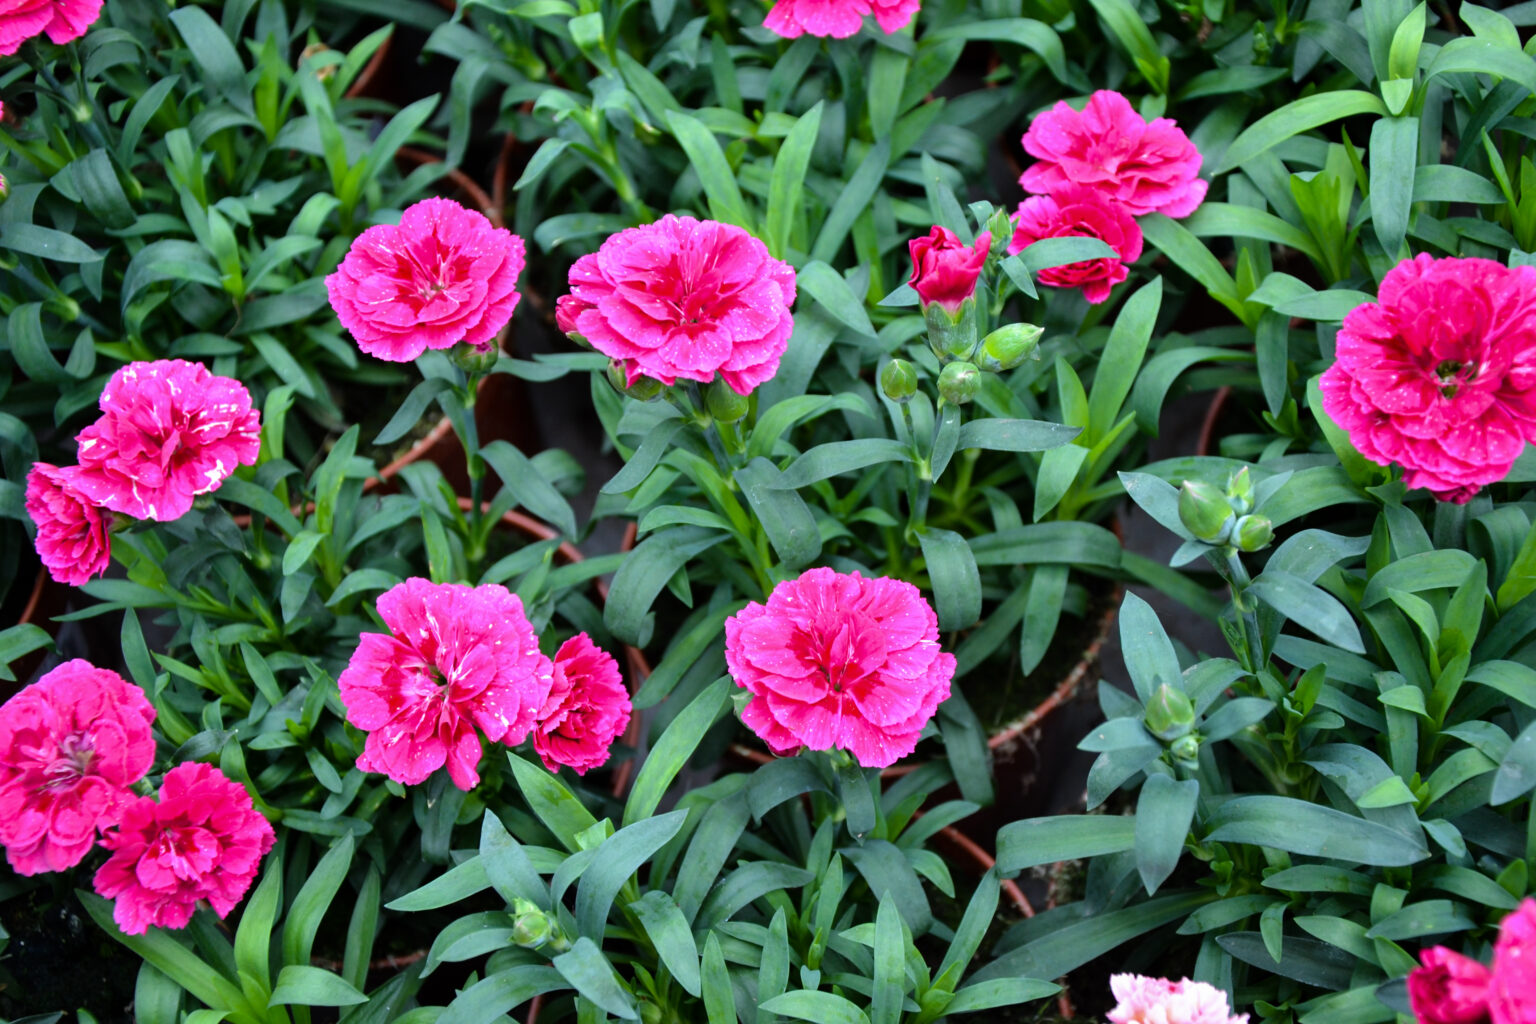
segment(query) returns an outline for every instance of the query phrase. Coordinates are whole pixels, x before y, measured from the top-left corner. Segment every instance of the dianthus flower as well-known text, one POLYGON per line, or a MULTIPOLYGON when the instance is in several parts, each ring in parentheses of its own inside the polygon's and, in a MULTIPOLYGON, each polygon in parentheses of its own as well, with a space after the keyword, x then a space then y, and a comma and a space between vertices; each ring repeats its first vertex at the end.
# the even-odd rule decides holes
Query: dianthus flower
POLYGON ((883 577, 869 578, 818 567, 775 587, 766 605, 753 603, 726 621, 726 660, 733 679, 752 694, 741 717, 777 755, 792 754, 802 746, 813 750, 846 749, 865 767, 886 767, 914 751, 920 733, 948 693, 957 662, 939 648, 936 614, 912 584, 883 577))
POLYGON ((236 380, 211 374, 205 366, 178 359, 125 364, 112 375, 99 401, 102 416, 78 435, 80 470, 71 483, 94 504, 141 520, 172 521, 187 513, 196 496, 216 490, 239 465, 254 465, 260 448, 260 421, 245 387, 236 380))
POLYGON ((1157 211, 1174 218, 1187 217, 1202 203, 1209 185, 1198 177, 1202 157, 1185 134, 1171 119, 1159 118, 1147 123, 1120 92, 1101 90, 1094 93, 1081 113, 1062 101, 1035 117, 1022 141, 1026 151, 1038 161, 1025 170, 1019 182, 1029 193, 1054 195, 1069 184, 1086 186, 1123 205, 1134 216, 1157 211))
POLYGON ((1050 196, 1032 196, 1021 203, 1014 217, 1015 231, 1009 251, 1016 254, 1040 239, 1058 237, 1089 237, 1101 239, 1118 254, 1118 258, 1102 257, 1045 269, 1038 276, 1039 283, 1053 287, 1080 288, 1090 304, 1101 303, 1109 297, 1112 287, 1128 278, 1128 265, 1140 257, 1143 246, 1142 231, 1123 206, 1086 186, 1066 185, 1050 196))
POLYGON ((54 44, 63 44, 82 37, 99 16, 103 0, 0 0, 0 56, 14 55, 23 43, 41 33, 45 33, 54 44))
POLYGON ((631 714, 631 703, 615 659, 592 642, 583 632, 562 644, 553 661, 553 681, 547 701, 538 714, 538 723, 532 734, 534 748, 548 769, 557 772, 559 764, 571 767, 580 775, 607 762, 612 742, 624 732, 631 714))
POLYGON ((1536 267, 1507 267, 1491 260, 1472 258, 1435 259, 1423 253, 1394 267, 1383 279, 1376 302, 1363 304, 1346 315, 1336 341, 1336 361, 1320 378, 1324 409, 1365 457, 1379 464, 1401 464, 1408 488, 1428 488, 1438 499, 1464 503, 1483 486, 1503 479, 1528 442, 1536 442, 1536 267))
POLYGON ((1490 972, 1483 964, 1444 947, 1438 946, 1424 949, 1420 955, 1420 965, 1411 970, 1406 981, 1411 1007, 1419 1024, 1477 1024, 1487 1019, 1490 972))
POLYGON ((553 670, 550 660, 540 653, 536 637, 519 598, 500 585, 436 584, 412 577, 379 596, 376 608, 392 634, 365 634, 337 682, 348 722, 369 733, 356 766, 406 784, 417 784, 445 765, 454 784, 467 792, 477 784, 481 746, 476 726, 492 741, 515 745, 525 739, 549 696, 553 670))
POLYGON ((935 225, 928 235, 910 240, 909 247, 913 268, 909 283, 918 294, 923 304, 937 303, 952 313, 974 294, 977 281, 990 253, 992 238, 991 233, 983 230, 972 246, 966 246, 952 230, 935 225))
POLYGON ((1492 976, 1488 994, 1491 1024, 1530 1024, 1536 1020, 1536 899, 1525 899, 1516 910, 1504 918, 1495 946, 1492 976))
POLYGON ((820 37, 847 38, 856 34, 862 26, 864 16, 873 14, 883 33, 892 34, 906 27, 920 7, 920 0, 778 0, 764 21, 765 27, 785 38, 796 38, 804 34, 820 37))
POLYGON ((156 713, 141 689, 114 673, 77 658, 60 665, 0 706, 0 839, 12 868, 22 875, 63 870, 79 862, 95 844, 98 831, 115 824, 133 794, 130 787, 145 775, 152 763, 156 746, 150 729, 156 713))
POLYGON ((609 237, 596 253, 581 257, 569 272, 571 292, 557 300, 557 323, 563 332, 580 335, 597 350, 622 362, 629 386, 643 376, 670 385, 681 379, 709 383, 718 373, 733 390, 744 396, 775 374, 794 325, 790 309, 796 294, 795 272, 788 264, 772 258, 763 243, 738 226, 669 215, 654 223, 624 230, 609 237))
POLYGON ((1111 975, 1111 989, 1118 1003, 1109 1013, 1108 1020, 1114 1024, 1247 1024, 1249 1015, 1231 1015, 1226 992, 1209 984, 1185 979, 1175 982, 1164 979, 1125 974, 1111 975))
POLYGON ((76 467, 57 467, 47 463, 34 463, 27 477, 25 504, 28 515, 38 527, 34 545, 40 559, 54 580, 73 586, 81 585, 94 576, 105 572, 110 563, 110 518, 81 492, 75 483, 81 471, 76 467))
POLYGON ((114 919, 124 934, 144 934, 150 926, 175 929, 187 926, 199 901, 206 900, 221 919, 240 902, 256 876, 261 859, 275 843, 272 825, 256 810, 246 789, 206 763, 183 763, 166 773, 158 798, 138 797, 127 807, 117 828, 105 834, 103 844, 113 853, 95 875, 94 887, 101 896, 115 900, 114 919))
POLYGON ((484 215, 447 199, 431 197, 405 209, 398 225, 369 226, 354 242, 336 271, 325 279, 331 305, 362 351, 387 361, 409 362, 429 349, 446 349, 462 342, 486 351, 511 317, 520 297, 515 287, 525 261, 524 241, 504 228, 495 228, 484 215))

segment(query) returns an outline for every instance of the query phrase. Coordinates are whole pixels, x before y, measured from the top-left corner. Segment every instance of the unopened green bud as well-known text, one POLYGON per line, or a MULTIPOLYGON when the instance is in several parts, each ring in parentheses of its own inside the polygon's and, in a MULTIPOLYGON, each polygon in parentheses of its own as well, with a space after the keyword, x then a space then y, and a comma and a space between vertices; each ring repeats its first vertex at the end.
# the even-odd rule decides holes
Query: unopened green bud
POLYGON ((916 392, 918 379, 914 365, 904 359, 891 359, 880 371, 880 386, 885 397, 897 403, 904 403, 910 400, 916 392))
POLYGON ((1240 515, 1245 514, 1252 510, 1254 499, 1254 487, 1252 477, 1248 467, 1244 466, 1229 477, 1226 493, 1235 512, 1240 515))
POLYGON ((976 364, 984 371, 995 373, 1013 369, 1027 358, 1039 358, 1038 348, 1043 329, 1035 324, 1016 323, 999 328, 991 333, 983 340, 981 354, 976 364))
POLYGON ((652 378, 642 376, 638 377, 633 385, 627 384, 627 375, 622 361, 615 359, 610 361, 606 372, 609 383, 618 392, 641 401, 649 401, 659 396, 663 389, 663 385, 652 378))
POLYGON ((1198 762, 1200 742, 1198 737, 1192 733, 1178 739, 1171 745, 1170 750, 1176 760, 1189 764, 1194 764, 1198 762))
POLYGON ((965 299, 953 313, 937 302, 925 304, 924 313, 930 348, 942 363, 958 360, 970 361, 977 347, 979 332, 976 302, 973 295, 965 299))
POLYGON ((1233 528, 1233 541, 1240 550, 1250 553, 1259 551, 1269 546, 1274 536, 1272 524, 1268 517, 1256 514, 1250 514, 1237 519, 1233 528))
POLYGON ((641 1024, 661 1024, 666 1019, 663 1008, 655 1003, 647 1000, 641 1000, 638 1007, 641 1024))
POLYGON ((1149 731, 1164 741, 1172 741, 1186 735, 1194 728, 1195 712, 1193 704, 1184 692, 1167 684, 1161 684, 1147 703, 1144 720, 1149 731))
POLYGON ((944 400, 954 405, 963 405, 969 403, 975 396, 981 384, 981 374, 976 366, 968 362, 951 362, 943 367, 938 384, 939 393, 944 400))
POLYGON ((3 174, 0 174, 0 203, 3 203, 8 196, 9 192, 8 182, 3 174))
POLYGON ((1230 535, 1234 517, 1231 507, 1222 491, 1214 485, 1198 480, 1186 480, 1180 490, 1178 509, 1181 522, 1196 538, 1214 544, 1225 544, 1230 535))
POLYGON ((73 116, 77 123, 86 123, 92 121, 94 116, 94 112, 90 104, 82 101, 74 106, 73 111, 73 116))
POLYGON ((733 423, 745 417, 750 408, 750 401, 748 396, 736 393, 722 378, 717 378, 705 388, 705 404, 711 416, 717 421, 723 423, 733 423))
POLYGON ((550 941, 554 929, 549 917, 532 902, 520 897, 514 900, 513 908, 514 916, 512 938, 515 944, 523 948, 536 949, 550 941))
POLYGON ((494 367, 498 358, 498 353, 495 347, 489 344, 483 347, 467 343, 461 342, 452 347, 449 354, 451 362, 471 378, 478 378, 490 372, 494 367))
POLYGON ((993 212, 983 227, 992 237, 990 256, 994 258, 1005 257, 1014 235, 1014 225, 1011 217, 1006 208, 999 208, 993 212))

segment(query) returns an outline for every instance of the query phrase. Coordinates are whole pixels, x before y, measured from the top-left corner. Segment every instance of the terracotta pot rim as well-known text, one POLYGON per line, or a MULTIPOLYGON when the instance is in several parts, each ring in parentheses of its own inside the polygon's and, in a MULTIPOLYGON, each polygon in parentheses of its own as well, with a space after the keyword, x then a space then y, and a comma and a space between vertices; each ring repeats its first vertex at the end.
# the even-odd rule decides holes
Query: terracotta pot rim
POLYGON ((1212 455, 1217 441, 1215 433, 1218 422, 1230 401, 1232 393, 1231 387, 1223 385, 1215 392, 1204 416, 1197 440, 1195 455, 1201 457, 1212 455))

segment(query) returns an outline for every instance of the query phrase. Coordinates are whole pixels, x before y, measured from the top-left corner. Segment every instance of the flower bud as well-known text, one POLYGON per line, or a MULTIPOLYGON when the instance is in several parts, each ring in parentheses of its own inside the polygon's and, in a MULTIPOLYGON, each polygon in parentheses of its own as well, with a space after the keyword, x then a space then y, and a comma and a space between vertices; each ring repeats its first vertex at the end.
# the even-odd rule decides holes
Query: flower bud
POLYGON ((954 405, 963 405, 968 403, 974 398, 981 384, 981 375, 976 366, 968 362, 951 362, 942 369, 938 384, 939 393, 944 400, 954 405))
POLYGON ((550 941, 554 927, 548 916, 533 903, 520 897, 514 900, 513 908, 514 916, 512 938, 515 944, 523 948, 536 949, 550 941))
POLYGON ((1214 544, 1224 544, 1230 536, 1234 517, 1231 507, 1222 491, 1214 485, 1197 480, 1186 480, 1180 489, 1179 502, 1179 514, 1182 524, 1198 539, 1214 544))
POLYGON ((486 375, 495 367, 499 354, 495 347, 489 344, 481 346, 460 342, 452 347, 449 354, 451 362, 471 378, 477 378, 486 375))
POLYGON ((633 385, 627 384, 627 375, 623 364, 619 359, 610 360, 606 373, 608 381, 613 388, 621 394, 629 396, 641 401, 651 401, 662 393, 663 385, 652 378, 642 376, 638 377, 633 385))
POLYGON ((880 386, 885 397, 897 403, 904 403, 910 400, 916 392, 918 379, 915 368, 910 362, 902 359, 891 359, 880 371, 880 386))
POLYGON ((1195 710, 1188 696, 1183 691, 1162 683, 1146 705, 1144 720, 1149 731, 1164 741, 1172 741, 1186 735, 1193 729, 1195 721, 1195 710))
POLYGON ((914 269, 908 282, 918 294, 925 311, 930 305, 937 304, 954 314, 974 294, 978 277, 990 254, 993 235, 988 231, 983 231, 972 247, 965 245, 954 232, 941 226, 934 226, 927 237, 910 240, 909 247, 914 269))
POLYGON ((1244 466, 1230 476, 1227 484, 1226 493, 1235 512, 1240 515, 1245 514, 1252 510, 1254 499, 1254 488, 1251 474, 1248 467, 1244 466))
POLYGON ((723 423, 733 423, 746 416, 750 408, 750 401, 748 396, 736 393, 723 379, 718 377, 705 387, 705 402, 707 410, 716 421, 723 423))
POLYGON ((1032 324, 1016 323, 999 328, 988 335, 982 342, 982 351, 977 363, 981 370, 994 373, 1010 370, 1019 365, 1026 358, 1038 358, 1038 345, 1043 332, 1043 328, 1032 324))
POLYGON ((0 203, 3 203, 8 196, 9 192, 8 182, 3 174, 0 174, 0 203))
POLYGON ((984 225, 985 233, 992 238, 991 255, 998 258, 1006 256, 1014 234, 1014 226, 1011 214, 1006 208, 999 208, 993 212, 984 225))
POLYGON ((1198 737, 1193 734, 1188 734, 1176 740, 1171 746, 1170 751, 1176 760, 1188 764, 1197 764, 1200 744, 1198 737))
POLYGON ((1237 519, 1233 527, 1233 541, 1240 550, 1250 553, 1262 550, 1270 544, 1274 536, 1272 524, 1268 517, 1262 515, 1250 514, 1237 519))

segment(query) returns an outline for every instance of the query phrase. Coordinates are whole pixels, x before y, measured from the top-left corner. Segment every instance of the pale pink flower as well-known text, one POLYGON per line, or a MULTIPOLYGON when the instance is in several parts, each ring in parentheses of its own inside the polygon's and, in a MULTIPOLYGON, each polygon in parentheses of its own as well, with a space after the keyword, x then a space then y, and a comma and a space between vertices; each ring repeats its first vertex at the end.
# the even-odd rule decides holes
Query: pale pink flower
POLYGON ((365 634, 337 682, 348 722, 369 733, 356 766, 365 771, 379 772, 403 784, 418 784, 444 765, 456 786, 467 791, 477 785, 481 745, 477 727, 492 741, 512 746, 524 741, 550 694, 553 666, 542 653, 519 598, 500 585, 436 584, 412 577, 379 596, 377 609, 392 634, 365 634))
POLYGON ((957 662, 939 647, 936 615, 915 586, 899 580, 840 574, 828 568, 816 568, 775 587, 766 605, 753 603, 726 620, 726 660, 733 679, 752 694, 741 717, 777 755, 791 754, 803 746, 813 750, 846 749, 865 767, 886 767, 913 751, 922 730, 948 693, 957 662))
POLYGON ((1161 117, 1147 123, 1120 92, 1102 90, 1094 93, 1081 113, 1062 101, 1035 117, 1022 141, 1025 150, 1038 161, 1025 170, 1020 181, 1027 192, 1053 195, 1066 184, 1084 185, 1125 206, 1135 216, 1156 211, 1177 219, 1193 213, 1205 197, 1209 185, 1198 177, 1202 162, 1199 152, 1173 120, 1161 117))
POLYGON ((76 467, 58 467, 40 461, 34 464, 27 477, 25 508, 37 527, 35 547, 40 559, 55 581, 78 587, 94 576, 104 573, 110 564, 110 514, 106 515, 80 491, 76 483, 80 470, 76 467))
POLYGON ((1531 1024, 1536 1021, 1536 900, 1528 898, 1513 912, 1504 918, 1495 947, 1492 976, 1489 992, 1489 1008, 1492 1024, 1531 1024))
POLYGON ((548 770, 557 771, 560 764, 571 767, 580 775, 607 762, 612 742, 625 732, 631 713, 631 703, 615 659, 593 643, 585 632, 563 643, 553 661, 553 682, 547 700, 538 715, 538 723, 532 734, 534 747, 548 770))
POLYGON ((1411 970, 1406 980, 1411 1008, 1419 1024, 1478 1024, 1487 1019, 1490 972, 1483 964, 1444 947, 1437 946, 1422 950, 1420 957, 1420 965, 1411 970))
POLYGON ((1048 196, 1032 196, 1021 203, 1014 217, 1015 233, 1008 251, 1016 254, 1040 239, 1059 237, 1089 237, 1101 239, 1118 254, 1118 258, 1103 257, 1045 269, 1038 274, 1040 284, 1063 288, 1081 288, 1085 299, 1093 305, 1108 299, 1113 286, 1128 278, 1128 265, 1140 257, 1143 247, 1143 235, 1136 222, 1123 206, 1088 187, 1068 184, 1048 196))
POLYGON ((0 706, 0 839, 12 868, 22 875, 63 870, 79 862, 95 844, 98 831, 114 825, 133 796, 130 787, 150 770, 156 746, 150 729, 156 713, 140 689, 113 672, 77 658, 60 665, 0 706))
POLYGON ((205 366, 180 360, 129 363, 113 373, 100 399, 101 418, 78 434, 80 472, 73 479, 74 486, 94 504, 142 520, 173 521, 188 512, 196 496, 216 490, 239 465, 254 465, 260 448, 260 421, 245 387, 236 380, 211 374, 205 366))
POLYGON ((1125 974, 1111 975, 1111 989, 1118 1003, 1107 1015, 1111 1024, 1247 1024, 1249 1015, 1231 1015, 1226 992, 1209 984, 1185 979, 1175 982, 1164 979, 1125 974))
POLYGON ((515 285, 525 263, 524 241, 504 228, 495 228, 484 215, 447 199, 431 197, 404 210, 399 224, 370 226, 354 242, 336 271, 325 279, 331 305, 362 351, 387 361, 411 362, 428 349, 446 349, 462 342, 487 351, 512 315, 520 297, 515 285))
POLYGON ((643 376, 670 385, 681 379, 708 383, 718 374, 736 393, 746 395, 775 374, 794 325, 790 309, 796 294, 795 272, 788 264, 772 258, 763 243, 739 227, 670 214, 652 224, 624 230, 608 238, 596 253, 581 257, 569 271, 570 293, 557 300, 557 322, 562 331, 581 335, 597 350, 622 362, 630 386, 643 376))
POLYGON ((94 887, 101 896, 115 900, 114 919, 124 934, 144 934, 150 926, 175 929, 185 927, 200 901, 206 900, 220 918, 226 917, 245 895, 257 873, 261 859, 276 842, 272 825, 255 809, 249 791, 206 763, 183 763, 166 773, 158 799, 140 796, 127 807, 117 828, 105 834, 102 844, 113 852, 94 877, 94 887))
POLYGON ((99 16, 103 0, 0 0, 0 56, 14 55, 24 42, 41 33, 45 33, 54 44, 63 44, 82 37, 99 16))
POLYGON ((1536 267, 1507 267, 1491 260, 1471 258, 1436 259, 1423 254, 1398 264, 1382 281, 1377 302, 1363 304, 1347 314, 1336 340, 1336 361, 1320 378, 1324 409, 1365 457, 1377 463, 1402 465, 1407 487, 1429 489, 1439 499, 1464 503, 1483 486, 1503 479, 1527 444, 1536 440, 1536 267))

